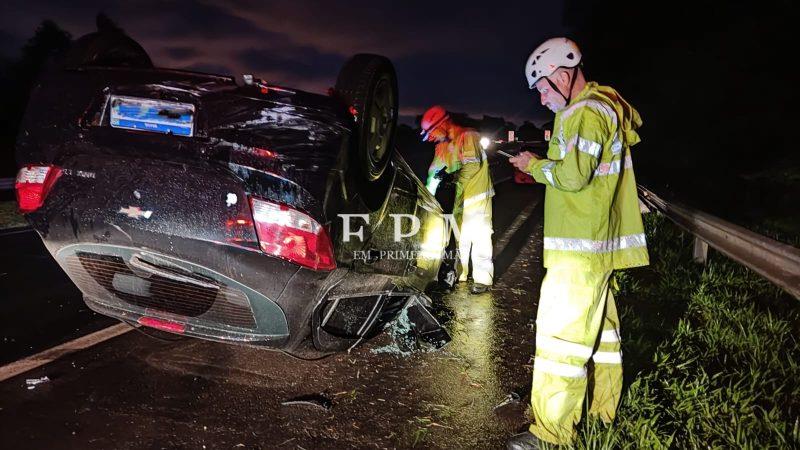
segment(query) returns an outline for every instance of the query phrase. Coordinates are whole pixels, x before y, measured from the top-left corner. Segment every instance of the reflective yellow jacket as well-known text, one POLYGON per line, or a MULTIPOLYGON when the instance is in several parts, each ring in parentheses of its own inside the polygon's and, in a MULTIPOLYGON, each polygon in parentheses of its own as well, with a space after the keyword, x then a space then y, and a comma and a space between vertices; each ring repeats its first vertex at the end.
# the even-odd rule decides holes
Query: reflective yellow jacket
POLYGON ((458 172, 454 213, 458 215, 463 208, 484 200, 489 200, 495 194, 489 170, 489 163, 480 145, 480 134, 474 130, 467 128, 457 128, 452 141, 437 144, 434 157, 429 169, 428 176, 429 182, 440 169, 445 168, 448 173, 458 172))
POLYGON ((648 265, 649 261, 631 156, 631 147, 641 140, 635 130, 642 124, 639 113, 613 89, 591 82, 562 110, 556 114, 552 138, 548 150, 547 159, 533 160, 526 169, 537 181, 546 185, 544 228, 544 267, 566 264, 591 270, 609 270, 648 265))

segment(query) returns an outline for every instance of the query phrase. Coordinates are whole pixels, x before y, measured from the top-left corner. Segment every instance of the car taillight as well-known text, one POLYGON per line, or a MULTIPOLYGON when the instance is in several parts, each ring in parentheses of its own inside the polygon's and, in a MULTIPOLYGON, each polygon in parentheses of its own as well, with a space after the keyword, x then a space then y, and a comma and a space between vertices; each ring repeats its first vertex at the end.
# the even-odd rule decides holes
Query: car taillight
POLYGON ((164 331, 181 334, 185 332, 185 324, 170 321, 156 318, 152 317, 143 316, 136 321, 141 325, 157 329, 164 331))
POLYGON ((42 206, 47 195, 55 183, 62 173, 61 168, 54 166, 41 166, 29 165, 21 168, 17 175, 15 186, 19 210, 23 213, 29 213, 38 209, 42 206))
POLYGON ((336 266, 331 242, 326 229, 308 215, 284 205, 253 198, 250 198, 255 226, 261 249, 265 253, 285 259, 315 270, 333 270, 336 266))

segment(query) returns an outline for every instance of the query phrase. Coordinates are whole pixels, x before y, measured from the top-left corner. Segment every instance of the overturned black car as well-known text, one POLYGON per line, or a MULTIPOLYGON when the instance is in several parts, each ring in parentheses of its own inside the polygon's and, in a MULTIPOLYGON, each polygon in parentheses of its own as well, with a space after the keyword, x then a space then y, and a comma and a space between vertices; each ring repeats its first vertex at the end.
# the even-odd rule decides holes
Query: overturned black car
POLYGON ((450 231, 441 208, 397 153, 393 141, 397 118, 397 87, 394 69, 386 57, 358 54, 345 64, 329 97, 269 84, 247 75, 239 82, 231 77, 154 67, 141 45, 119 32, 96 32, 78 39, 67 53, 54 60, 33 91, 17 144, 17 158, 21 167, 16 182, 19 206, 56 260, 83 293, 86 303, 97 312, 131 323, 206 339, 263 346, 297 354, 345 350, 376 334, 405 308, 426 332, 440 336, 425 292, 445 274, 452 280, 452 271, 440 270, 450 231))

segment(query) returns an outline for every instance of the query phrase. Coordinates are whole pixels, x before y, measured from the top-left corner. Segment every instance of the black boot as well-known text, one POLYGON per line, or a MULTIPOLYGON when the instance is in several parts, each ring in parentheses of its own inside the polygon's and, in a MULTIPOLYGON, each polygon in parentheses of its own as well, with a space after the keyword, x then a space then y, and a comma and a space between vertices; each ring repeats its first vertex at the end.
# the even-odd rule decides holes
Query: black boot
POLYGON ((542 448, 541 443, 542 441, 534 435, 528 431, 514 435, 507 441, 506 448, 508 450, 538 450, 542 448))

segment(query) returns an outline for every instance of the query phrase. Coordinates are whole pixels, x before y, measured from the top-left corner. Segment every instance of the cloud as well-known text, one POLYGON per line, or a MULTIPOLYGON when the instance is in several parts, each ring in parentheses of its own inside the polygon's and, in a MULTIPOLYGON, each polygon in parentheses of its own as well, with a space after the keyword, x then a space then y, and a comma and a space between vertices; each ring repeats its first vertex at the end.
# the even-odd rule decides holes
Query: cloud
POLYGON ((411 0, 403 3, 356 0, 333 2, 318 0, 235 0, 219 3, 202 0, 183 0, 164 2, 153 0, 136 1, 80 0, 65 3, 59 0, 7 0, 0 15, 0 29, 17 42, 24 42, 43 18, 50 18, 76 36, 93 31, 95 14, 102 10, 143 45, 157 65, 239 75, 251 73, 272 82, 310 91, 323 92, 334 83, 340 67, 350 55, 362 52, 384 54, 394 61, 398 72, 401 108, 404 112, 419 111, 434 103, 478 116, 489 115, 534 119, 544 113, 524 85, 521 68, 530 50, 548 35, 562 34, 560 4, 537 5, 530 1, 508 2, 470 6, 463 2, 411 0))
POLYGON ((290 35, 294 41, 312 46, 326 52, 348 54, 363 52, 373 52, 395 57, 436 49, 445 52, 463 47, 465 43, 480 48, 488 48, 498 37, 493 29, 509 17, 513 17, 514 4, 502 4, 489 8, 477 8, 465 7, 463 2, 408 1, 401 6, 394 2, 378 2, 371 0, 351 0, 347 2, 332 3, 328 1, 314 0, 301 2, 286 0, 263 2, 256 0, 235 0, 228 3, 228 11, 241 17, 250 18, 261 27, 290 35))
POLYGON ((170 48, 165 48, 165 52, 173 59, 178 60, 183 60, 199 56, 200 52, 196 48, 192 47, 168 47, 170 48))
POLYGON ((265 32, 250 20, 232 15, 223 7, 192 0, 185 0, 178 2, 165 2, 152 0, 144 2, 130 2, 138 8, 144 8, 152 12, 150 19, 155 19, 156 23, 150 30, 153 35, 166 39, 190 36, 208 39, 234 39, 260 35, 265 32))
POLYGON ((234 75, 234 72, 227 66, 210 63, 201 62, 179 67, 182 69, 193 71, 206 73, 220 75, 234 75))
POLYGON ((254 48, 246 49, 239 53, 239 59, 243 65, 253 68, 256 72, 275 73, 283 74, 287 77, 293 77, 304 80, 334 79, 345 61, 344 57, 337 54, 325 53, 311 47, 304 46, 280 49, 276 48, 258 49, 254 48))

